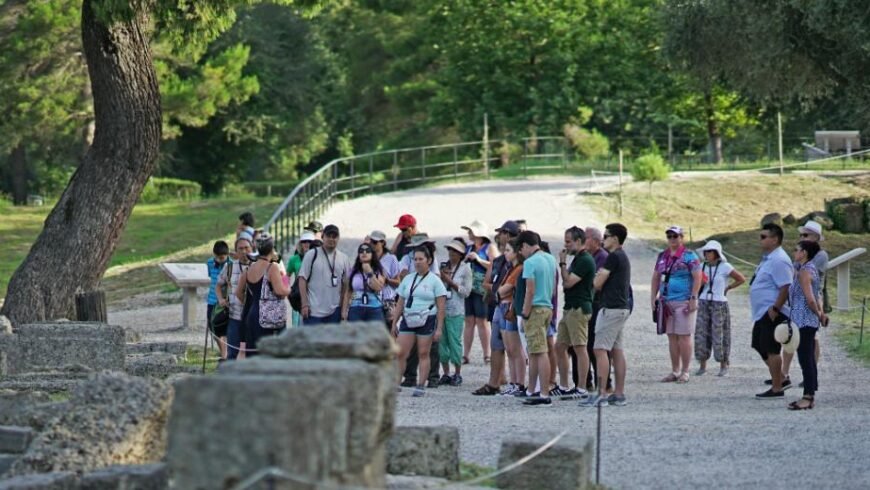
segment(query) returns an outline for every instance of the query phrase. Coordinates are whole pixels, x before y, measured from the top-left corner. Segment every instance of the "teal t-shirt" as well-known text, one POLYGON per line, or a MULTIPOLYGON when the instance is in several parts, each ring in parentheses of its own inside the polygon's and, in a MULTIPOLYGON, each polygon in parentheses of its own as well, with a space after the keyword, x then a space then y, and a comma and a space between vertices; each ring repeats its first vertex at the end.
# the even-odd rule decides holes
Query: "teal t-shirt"
POLYGON ((535 290, 532 302, 532 306, 538 306, 550 308, 552 309, 553 305, 552 301, 553 291, 555 285, 556 263, 555 258, 551 255, 542 251, 538 251, 525 260, 523 264, 522 278, 534 280, 535 286, 535 290))
POLYGON ((429 315, 436 315, 435 301, 437 297, 447 296, 447 291, 441 279, 436 274, 428 273, 422 278, 415 272, 407 275, 402 281, 397 289, 397 293, 405 302, 405 310, 415 312, 429 310, 429 315), (411 290, 413 286, 413 301, 410 307, 407 306, 407 301, 411 295, 411 290))

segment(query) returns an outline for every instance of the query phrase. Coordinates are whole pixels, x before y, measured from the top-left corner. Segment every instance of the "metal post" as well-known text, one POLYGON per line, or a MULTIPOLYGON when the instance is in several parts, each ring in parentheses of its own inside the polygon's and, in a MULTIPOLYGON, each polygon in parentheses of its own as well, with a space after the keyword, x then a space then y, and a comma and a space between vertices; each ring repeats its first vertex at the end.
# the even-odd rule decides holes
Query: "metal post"
POLYGON ((453 150, 453 154, 454 174, 454 180, 458 181, 458 147, 454 145, 453 150))
POLYGON ((859 346, 862 345, 863 339, 863 333, 865 321, 866 306, 867 300, 865 296, 862 302, 862 307, 861 322, 859 336, 859 346))
POLYGON ((784 175, 784 168, 783 147, 782 124, 781 112, 777 112, 778 130, 778 150, 780 169, 780 176, 784 175))
POLYGON ((673 131, 672 124, 668 124, 668 157, 669 163, 673 164, 673 131))
POLYGON ((619 163, 618 173, 619 191, 619 214, 621 218, 623 215, 624 204, 622 187, 623 185, 623 151, 620 149, 618 153, 619 163))
POLYGON ((421 164, 422 178, 422 182, 425 183, 426 177, 426 149, 422 147, 421 156, 421 164))
POLYGON ((393 185, 393 191, 396 191, 397 189, 398 165, 398 152, 394 150, 393 155, 393 165, 392 169, 393 185))
POLYGON ((489 179, 489 137, 488 118, 488 114, 485 112, 484 117, 483 150, 484 170, 485 177, 489 179))
POLYGON ((350 174, 351 180, 350 178, 351 186, 351 198, 354 198, 355 192, 355 159, 351 159, 350 162, 350 174))
POLYGON ((602 404, 598 402, 597 407, 597 418, 596 441, 596 485, 600 485, 601 452, 602 413, 602 404))
POLYGON ((370 156, 369 161, 369 191, 370 193, 374 193, 374 181, 373 162, 374 156, 370 156))

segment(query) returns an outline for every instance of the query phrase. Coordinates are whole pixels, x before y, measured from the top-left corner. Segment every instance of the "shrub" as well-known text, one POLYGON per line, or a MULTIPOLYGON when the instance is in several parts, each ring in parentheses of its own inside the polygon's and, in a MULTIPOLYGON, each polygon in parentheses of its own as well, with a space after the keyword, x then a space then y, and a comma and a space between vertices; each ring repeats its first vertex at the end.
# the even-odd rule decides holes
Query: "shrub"
POLYGON ((583 157, 589 159, 593 159, 603 157, 609 155, 609 140, 603 135, 595 130, 588 130, 573 124, 566 124, 563 128, 564 135, 569 141, 572 147, 583 157))
POLYGON ((649 191, 651 191, 652 184, 657 181, 666 180, 669 176, 671 170, 670 166, 666 164, 660 155, 656 154, 647 154, 638 158, 634 163, 631 170, 631 174, 635 181, 642 182, 649 182, 649 191))
POLYGON ((202 189, 200 184, 196 182, 181 179, 152 177, 146 184, 140 196, 140 202, 145 203, 158 203, 177 200, 181 200, 186 201, 198 199, 201 195, 202 189))
POLYGON ((511 162, 518 160, 523 154, 523 149, 520 145, 506 141, 503 141, 496 150, 500 160, 500 167, 506 167, 511 164, 511 162))

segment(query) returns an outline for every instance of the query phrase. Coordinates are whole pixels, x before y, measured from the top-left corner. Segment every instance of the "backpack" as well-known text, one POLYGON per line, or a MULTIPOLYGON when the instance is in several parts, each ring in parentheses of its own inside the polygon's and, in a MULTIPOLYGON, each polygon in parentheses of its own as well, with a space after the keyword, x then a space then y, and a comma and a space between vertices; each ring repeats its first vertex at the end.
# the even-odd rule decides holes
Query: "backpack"
MULTIPOLYGON (((299 286, 299 274, 297 273, 288 298, 292 309, 297 312, 301 312, 301 294, 299 286)), ((308 280, 309 284, 312 277, 313 265, 317 258, 319 248, 314 248, 314 252, 315 254, 309 268, 308 280)))

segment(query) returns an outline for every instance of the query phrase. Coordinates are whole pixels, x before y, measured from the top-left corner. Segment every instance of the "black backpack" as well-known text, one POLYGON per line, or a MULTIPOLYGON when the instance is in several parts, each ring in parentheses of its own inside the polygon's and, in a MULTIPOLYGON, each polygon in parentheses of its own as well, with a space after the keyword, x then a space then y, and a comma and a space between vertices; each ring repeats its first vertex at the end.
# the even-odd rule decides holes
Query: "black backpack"
MULTIPOLYGON (((301 312, 301 294, 299 286, 299 274, 297 273, 288 298, 292 309, 297 312, 301 312)), ((310 282, 312 276, 313 266, 318 254, 318 247, 313 250, 315 254, 309 268, 308 281, 310 282)))

